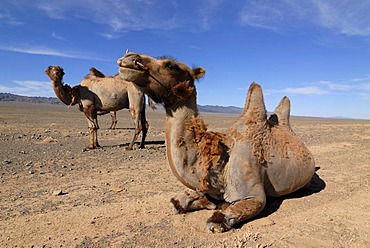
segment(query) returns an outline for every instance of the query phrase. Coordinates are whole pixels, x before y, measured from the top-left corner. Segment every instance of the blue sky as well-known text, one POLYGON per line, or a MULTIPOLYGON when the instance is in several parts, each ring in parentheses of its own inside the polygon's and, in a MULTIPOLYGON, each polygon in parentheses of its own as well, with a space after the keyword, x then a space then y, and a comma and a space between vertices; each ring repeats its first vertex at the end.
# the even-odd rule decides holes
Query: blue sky
POLYGON ((262 85, 267 109, 272 111, 285 94, 292 100, 292 115, 327 117, 337 116, 370 119, 370 1, 366 0, 247 0, 243 1, 207 0, 168 1, 164 0, 65 0, 61 1, 39 0, 1 0, 0 5, 0 61, 0 92, 31 96, 55 96, 44 70, 50 65, 61 65, 65 71, 64 81, 71 85, 77 85, 88 72, 90 67, 95 67, 107 75, 115 75, 118 69, 116 62, 124 53, 126 49, 155 56, 169 55, 191 66, 203 66, 208 73, 197 83, 198 104, 243 107, 249 84, 254 81, 262 85))

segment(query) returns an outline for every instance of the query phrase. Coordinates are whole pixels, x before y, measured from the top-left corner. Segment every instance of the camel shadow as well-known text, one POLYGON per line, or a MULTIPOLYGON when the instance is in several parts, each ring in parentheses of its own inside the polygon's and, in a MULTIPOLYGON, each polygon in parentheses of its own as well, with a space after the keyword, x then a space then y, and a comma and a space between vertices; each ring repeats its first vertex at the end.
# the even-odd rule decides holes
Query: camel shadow
MULTIPOLYGON (((265 208, 262 211, 259 215, 242 223, 236 225, 235 228, 241 228, 245 223, 258 219, 264 218, 270 215, 279 209, 283 201, 287 199, 294 199, 303 197, 315 194, 321 191, 326 187, 326 183, 321 179, 317 173, 315 173, 312 178, 310 182, 307 186, 292 193, 284 196, 278 197, 268 197, 267 200, 265 208)), ((319 167, 315 167, 315 170, 317 171, 321 168, 319 167)))
MULTIPOLYGON (((143 149, 148 149, 146 148, 152 149, 154 148, 153 147, 151 148, 147 147, 149 145, 157 146, 153 149, 155 149, 164 148, 165 148, 165 141, 163 140, 158 140, 156 141, 145 141, 145 145, 146 147, 143 149)), ((102 148, 111 148, 115 147, 124 148, 128 147, 130 143, 126 143, 115 145, 106 145, 99 147, 102 148)), ((140 142, 135 142, 134 145, 138 147, 140 146, 140 142)))
MULTIPOLYGON (((159 146, 155 148, 161 148, 165 147, 165 141, 163 140, 153 140, 151 141, 145 141, 144 145, 146 146, 150 145, 159 146)), ((120 144, 119 147, 126 147, 131 143, 122 143, 124 144, 120 144)), ((139 146, 140 146, 140 142, 135 142, 134 145, 139 146)))
POLYGON ((111 129, 107 128, 106 130, 135 130, 135 128, 133 127, 122 127, 118 128, 116 127, 115 129, 111 129))

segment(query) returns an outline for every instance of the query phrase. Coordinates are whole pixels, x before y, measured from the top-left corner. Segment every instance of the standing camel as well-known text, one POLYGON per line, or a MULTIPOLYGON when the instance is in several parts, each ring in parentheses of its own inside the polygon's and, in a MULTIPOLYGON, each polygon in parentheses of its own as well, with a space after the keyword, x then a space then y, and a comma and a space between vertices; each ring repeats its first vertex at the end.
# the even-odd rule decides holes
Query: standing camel
POLYGON ((298 190, 309 183, 315 171, 315 165, 313 156, 296 134, 292 130, 289 123, 290 115, 290 101, 286 96, 281 100, 271 117, 267 118, 261 86, 255 83, 250 85, 242 114, 225 133, 207 131, 207 127, 199 116, 196 99, 196 91, 194 80, 202 78, 206 71, 200 67, 192 69, 182 63, 164 57, 157 59, 146 55, 130 52, 118 60, 119 71, 122 78, 132 82, 155 101, 163 104, 166 111, 166 136, 167 160, 174 175, 189 189, 185 192, 171 199, 172 204, 179 213, 203 209, 217 209, 207 221, 207 228, 213 232, 223 232, 229 230, 236 224, 247 220, 257 215, 264 209, 267 196, 282 196, 298 190))
MULTIPOLYGON (((116 111, 109 111, 111 118, 111 124, 109 128, 109 129, 113 130, 116 128, 117 122, 116 111)), ((90 69, 90 76, 93 77, 106 78, 107 76, 100 71, 93 67, 91 68, 90 69)), ((157 108, 149 96, 148 98, 148 102, 149 106, 153 109, 155 109, 157 108)), ((98 111, 97 114, 99 115, 103 115, 108 113, 108 111, 98 111)))
POLYGON ((127 149, 132 150, 135 141, 140 132, 142 132, 142 138, 140 148, 144 148, 144 145, 148 127, 145 114, 145 97, 143 92, 130 82, 122 79, 118 74, 115 76, 106 76, 94 68, 90 68, 90 74, 85 77, 80 83, 72 88, 69 85, 62 82, 64 74, 63 68, 56 66, 49 66, 45 71, 51 81, 53 89, 56 95, 61 101, 67 105, 73 105, 77 104, 79 110, 83 112, 88 120, 89 134, 89 143, 85 150, 93 149, 100 147, 97 136, 97 130, 99 127, 97 117, 98 114, 104 114, 117 111, 126 108, 128 108, 135 123, 135 132, 132 140, 127 149))

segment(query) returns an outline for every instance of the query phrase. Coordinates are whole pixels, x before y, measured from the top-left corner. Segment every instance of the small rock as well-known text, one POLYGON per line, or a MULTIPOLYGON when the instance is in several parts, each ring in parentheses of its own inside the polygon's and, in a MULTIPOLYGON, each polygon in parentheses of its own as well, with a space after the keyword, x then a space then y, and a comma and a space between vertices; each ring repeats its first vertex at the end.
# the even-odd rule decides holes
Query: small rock
POLYGON ((68 193, 61 191, 63 190, 55 190, 53 193, 53 195, 58 196, 64 195, 68 193))
POLYGON ((46 143, 54 143, 58 142, 58 140, 51 137, 48 137, 46 138, 41 142, 45 144, 46 143))

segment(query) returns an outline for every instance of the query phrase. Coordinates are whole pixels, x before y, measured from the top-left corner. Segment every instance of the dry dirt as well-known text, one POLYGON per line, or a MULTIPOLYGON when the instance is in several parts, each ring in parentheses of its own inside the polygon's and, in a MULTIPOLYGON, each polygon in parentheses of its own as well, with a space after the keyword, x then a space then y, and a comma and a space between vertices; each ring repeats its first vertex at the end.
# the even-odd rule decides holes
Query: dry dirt
MULTIPOLYGON (((164 112, 148 110, 148 120, 151 126, 147 139, 146 149, 130 151, 124 150, 133 135, 133 124, 126 110, 118 112, 118 130, 107 130, 110 124, 110 115, 100 117, 99 141, 103 148, 86 152, 82 152, 88 141, 86 119, 77 109, 54 105, 7 102, 0 102, 0 247, 370 247, 370 200, 369 196, 370 166, 370 121, 297 118, 292 119, 293 130, 302 138, 314 155, 318 169, 309 190, 301 190, 284 198, 270 199, 264 212, 258 217, 226 233, 213 234, 206 231, 205 224, 213 211, 206 210, 183 214, 175 214, 169 203, 170 198, 186 189, 172 174, 166 162, 164 138, 164 112)), ((224 131, 237 116, 228 115, 202 114, 210 130, 224 131)))

